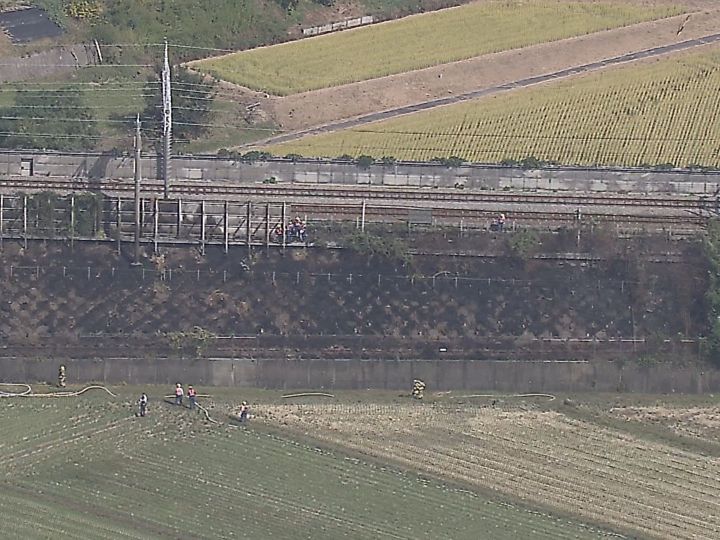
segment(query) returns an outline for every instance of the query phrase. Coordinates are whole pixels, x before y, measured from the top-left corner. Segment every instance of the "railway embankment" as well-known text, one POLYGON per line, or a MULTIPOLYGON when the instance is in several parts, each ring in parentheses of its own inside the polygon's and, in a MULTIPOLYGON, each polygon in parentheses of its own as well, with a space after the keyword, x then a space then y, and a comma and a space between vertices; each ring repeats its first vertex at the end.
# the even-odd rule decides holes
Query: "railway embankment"
POLYGON ((161 248, 160 254, 145 253, 142 265, 132 266, 130 254, 117 254, 114 243, 75 243, 29 242, 26 250, 20 242, 6 241, 0 257, 0 341, 3 356, 52 359, 176 359, 191 362, 211 358, 222 359, 362 361, 382 360, 439 362, 456 361, 606 362, 638 361, 648 365, 676 361, 699 362, 700 337, 706 332, 707 263, 698 242, 680 242, 659 236, 620 239, 600 228, 583 236, 581 253, 575 231, 549 233, 523 232, 463 236, 429 232, 391 239, 356 235, 338 240, 346 249, 294 248, 231 249, 208 248, 204 257, 195 248, 161 248))

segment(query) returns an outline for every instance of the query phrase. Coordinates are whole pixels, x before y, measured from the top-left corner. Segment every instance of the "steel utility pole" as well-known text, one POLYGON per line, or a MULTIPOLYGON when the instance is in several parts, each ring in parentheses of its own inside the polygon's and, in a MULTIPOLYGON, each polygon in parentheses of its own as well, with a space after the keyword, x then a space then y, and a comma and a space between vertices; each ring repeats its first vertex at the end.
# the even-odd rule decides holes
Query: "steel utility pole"
POLYGON ((135 150, 134 190, 134 264, 140 264, 140 235, 141 231, 140 208, 141 204, 140 197, 141 175, 141 143, 140 118, 138 113, 136 121, 135 150))
POLYGON ((168 43, 165 39, 164 58, 164 65, 162 73, 163 114, 163 131, 164 145, 163 168, 164 192, 164 197, 169 199, 169 182, 171 151, 172 122, 171 85, 170 69, 168 55, 168 43))

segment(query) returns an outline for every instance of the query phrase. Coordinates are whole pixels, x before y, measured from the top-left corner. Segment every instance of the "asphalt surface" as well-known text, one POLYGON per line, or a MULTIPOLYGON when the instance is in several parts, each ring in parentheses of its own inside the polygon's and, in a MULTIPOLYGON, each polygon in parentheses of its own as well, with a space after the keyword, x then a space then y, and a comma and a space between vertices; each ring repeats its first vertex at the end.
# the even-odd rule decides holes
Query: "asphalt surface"
POLYGON ((408 114, 432 109, 438 107, 462 102, 519 88, 528 87, 550 81, 561 79, 607 67, 686 50, 705 45, 720 42, 720 33, 668 45, 635 52, 542 75, 518 80, 501 85, 489 87, 458 95, 431 100, 411 105, 369 114, 347 120, 338 121, 314 128, 283 134, 245 145, 252 146, 278 144, 299 139, 308 136, 329 133, 359 126, 408 114))
POLYGON ((64 32, 56 23, 49 19, 48 15, 43 10, 36 8, 29 8, 20 10, 5 12, 0 12, 0 26, 9 36, 13 43, 26 43, 40 39, 56 37, 64 32))

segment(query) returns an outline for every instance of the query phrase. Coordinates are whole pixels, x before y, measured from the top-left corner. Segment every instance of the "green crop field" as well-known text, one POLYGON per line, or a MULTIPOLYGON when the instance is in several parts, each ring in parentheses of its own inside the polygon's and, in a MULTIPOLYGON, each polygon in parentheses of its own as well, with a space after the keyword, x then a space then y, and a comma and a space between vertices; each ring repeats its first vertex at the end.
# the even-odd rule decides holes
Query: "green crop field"
POLYGON ((713 167, 720 165, 720 52, 716 50, 593 74, 580 78, 477 100, 331 134, 312 137, 270 148, 275 155, 294 153, 309 156, 371 155, 376 157, 391 156, 400 159, 427 161, 437 157, 457 156, 472 162, 499 162, 506 159, 518 160, 531 156, 541 160, 566 164, 627 166, 669 164, 677 166, 699 165, 713 167))
POLYGON ((614 2, 583 2, 560 0, 539 0, 529 3, 519 0, 490 0, 368 27, 233 54, 195 62, 193 66, 216 77, 257 90, 279 95, 285 95, 395 74, 473 57, 480 55, 584 34, 678 14, 682 8, 667 6, 653 6, 614 2))
MULTIPOLYGON (((0 511, 5 535, 10 538, 36 539, 53 538, 211 538, 298 539, 379 538, 410 539, 597 538, 607 536, 602 530, 514 503, 493 498, 375 460, 367 460, 326 445, 324 449, 269 426, 259 417, 247 427, 209 424, 202 414, 151 399, 149 417, 135 418, 133 402, 141 390, 123 389, 117 399, 100 392, 75 398, 0 398, 0 453, 0 511)), ((227 422, 231 404, 242 398, 234 391, 212 390, 225 398, 201 399, 217 419, 227 422)), ((150 388, 150 396, 167 389, 150 388)), ((257 404, 257 412, 262 416, 264 407, 257 404)))

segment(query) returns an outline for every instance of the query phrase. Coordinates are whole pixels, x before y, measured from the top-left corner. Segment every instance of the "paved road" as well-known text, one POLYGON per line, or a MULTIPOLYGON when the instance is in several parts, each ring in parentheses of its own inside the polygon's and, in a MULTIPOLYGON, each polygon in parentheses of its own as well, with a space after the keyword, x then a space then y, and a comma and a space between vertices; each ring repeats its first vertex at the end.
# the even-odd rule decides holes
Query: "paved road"
POLYGON ((720 33, 699 38, 627 54, 620 56, 569 68, 543 75, 513 81, 505 84, 448 97, 440 98, 411 105, 369 114, 347 120, 338 121, 317 127, 283 134, 245 145, 255 147, 282 143, 299 139, 307 136, 328 133, 355 127, 412 113, 499 93, 518 88, 528 87, 549 81, 562 79, 579 74, 607 67, 681 51, 713 43, 720 42, 720 33))

